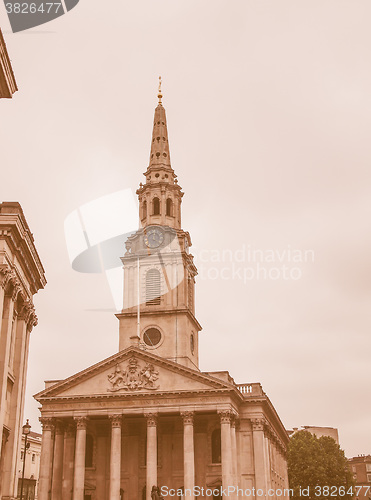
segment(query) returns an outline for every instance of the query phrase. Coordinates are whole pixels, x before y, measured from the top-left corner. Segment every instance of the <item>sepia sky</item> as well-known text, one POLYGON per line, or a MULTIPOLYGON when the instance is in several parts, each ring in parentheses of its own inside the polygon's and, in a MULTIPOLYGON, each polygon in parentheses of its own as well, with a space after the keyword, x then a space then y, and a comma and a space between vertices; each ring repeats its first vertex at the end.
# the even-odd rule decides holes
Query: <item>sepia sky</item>
POLYGON ((348 457, 371 452, 370 354, 371 350, 371 180, 370 167, 371 97, 370 28, 371 6, 369 0, 170 0, 166 1, 83 0, 65 16, 32 30, 12 35, 4 7, 0 5, 0 21, 19 88, 13 99, 0 101, 1 180, 0 201, 20 201, 47 274, 48 286, 34 297, 40 324, 32 331, 25 414, 35 431, 39 430, 37 404, 31 396, 44 388, 43 380, 65 378, 118 351, 118 324, 109 287, 103 274, 80 274, 71 269, 64 234, 66 216, 84 204, 122 189, 136 189, 148 164, 158 76, 162 75, 172 166, 185 193, 182 206, 183 228, 190 231, 199 274, 196 291, 196 315, 204 329, 200 335, 200 366, 203 371, 229 370, 237 383, 260 381, 287 429, 306 425, 338 427, 341 445, 348 457))

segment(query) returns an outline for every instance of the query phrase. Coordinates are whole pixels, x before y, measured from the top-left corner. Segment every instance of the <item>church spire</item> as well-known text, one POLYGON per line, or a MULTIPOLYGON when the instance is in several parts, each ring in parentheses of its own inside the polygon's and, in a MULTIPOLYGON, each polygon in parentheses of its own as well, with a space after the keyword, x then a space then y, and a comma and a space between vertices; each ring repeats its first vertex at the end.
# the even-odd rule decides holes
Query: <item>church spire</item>
POLYGON ((161 90, 162 80, 161 76, 159 76, 159 83, 158 94, 159 104, 162 104, 162 94, 161 90))
POLYGON ((176 175, 171 166, 166 117, 165 110, 162 103, 162 80, 159 76, 158 99, 158 104, 155 110, 149 164, 144 174, 146 181, 144 185, 141 183, 137 193, 139 198, 140 208, 140 218, 143 225, 159 224, 165 226, 169 226, 175 229, 181 229, 181 201, 183 194, 176 178, 176 175))
POLYGON ((161 87, 162 81, 161 76, 159 77, 158 100, 158 104, 155 110, 152 139, 149 166, 147 171, 148 173, 153 166, 163 166, 171 169, 168 135, 165 110, 162 104, 162 91, 161 87))

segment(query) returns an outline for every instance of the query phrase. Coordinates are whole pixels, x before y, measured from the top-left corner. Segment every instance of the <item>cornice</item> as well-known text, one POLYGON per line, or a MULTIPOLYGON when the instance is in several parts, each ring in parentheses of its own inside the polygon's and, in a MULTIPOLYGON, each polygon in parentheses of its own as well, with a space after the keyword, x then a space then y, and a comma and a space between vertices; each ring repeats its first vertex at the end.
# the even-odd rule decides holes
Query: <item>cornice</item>
POLYGON ((0 206, 0 238, 6 240, 12 253, 17 256, 22 266, 30 286, 32 294, 36 293, 40 289, 46 285, 45 272, 35 246, 33 236, 28 226, 21 208, 19 204, 7 203, 2 203, 0 206), (7 205, 12 212, 10 213, 6 212, 7 205))
MULTIPOLYGON (((195 325, 199 332, 202 330, 202 327, 197 320, 191 311, 187 308, 167 309, 156 310, 151 308, 151 310, 146 311, 144 306, 141 310, 141 316, 145 316, 148 315, 153 316, 176 315, 183 314, 188 316, 192 321, 195 325)), ((127 312, 121 312, 114 315, 119 319, 125 317, 137 317, 137 310, 133 311, 127 312)))
POLYGON ((37 398, 34 396, 40 403, 52 402, 53 403, 64 403, 67 401, 75 401, 75 402, 87 400, 123 400, 121 399, 129 400, 148 399, 161 401, 161 399, 167 399, 172 397, 177 398, 182 397, 182 398, 199 396, 202 397, 208 396, 212 397, 219 396, 231 396, 231 390, 227 388, 223 389, 198 389, 193 391, 189 390, 185 391, 180 390, 176 391, 165 391, 153 393, 154 392, 122 393, 92 394, 82 395, 49 396, 41 396, 37 398))

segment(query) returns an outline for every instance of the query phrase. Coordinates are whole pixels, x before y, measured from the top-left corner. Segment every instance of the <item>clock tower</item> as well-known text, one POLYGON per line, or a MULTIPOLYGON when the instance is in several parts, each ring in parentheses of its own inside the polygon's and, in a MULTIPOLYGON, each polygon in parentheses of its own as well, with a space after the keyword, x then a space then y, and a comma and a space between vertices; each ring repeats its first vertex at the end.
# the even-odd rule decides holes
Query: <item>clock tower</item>
POLYGON ((189 250, 191 243, 190 235, 181 228, 181 205, 183 194, 175 173, 171 166, 165 108, 162 104, 161 81, 160 77, 158 104, 155 110, 149 164, 145 174, 145 184, 140 183, 137 193, 139 200, 139 212, 141 228, 126 241, 126 254, 122 258, 124 273, 124 299, 123 310, 117 316, 120 323, 119 332, 119 351, 123 350, 132 345, 138 345, 154 354, 198 370, 198 333, 202 329, 195 317, 194 290, 197 271, 189 250))

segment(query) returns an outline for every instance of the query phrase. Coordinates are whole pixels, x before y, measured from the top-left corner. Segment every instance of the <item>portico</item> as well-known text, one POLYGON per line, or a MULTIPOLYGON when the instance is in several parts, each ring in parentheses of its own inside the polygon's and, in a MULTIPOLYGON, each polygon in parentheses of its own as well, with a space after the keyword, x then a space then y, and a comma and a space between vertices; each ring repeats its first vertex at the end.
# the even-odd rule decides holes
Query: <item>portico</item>
MULTIPOLYGON (((158 407, 141 415, 126 413, 110 414, 104 417, 92 414, 87 417, 42 418, 45 450, 50 452, 43 455, 50 460, 43 460, 41 464, 39 494, 41 500, 49 498, 49 490, 53 500, 82 500, 89 495, 85 484, 95 485, 90 492, 91 499, 98 498, 96 491, 110 500, 126 498, 150 500, 152 486, 162 485, 171 488, 188 490, 186 498, 194 499, 193 492, 196 484, 194 422, 201 425, 212 416, 217 425, 222 415, 224 426, 227 427, 228 414, 231 421, 234 417, 232 410, 225 410, 222 414, 197 412, 190 408, 183 408, 181 412, 162 412, 158 407), (94 449, 99 446, 103 447, 108 451, 100 461, 99 466, 105 470, 107 474, 98 474, 98 465, 94 457, 94 449), (169 468, 170 462, 164 455, 165 450, 170 445, 179 445, 177 450, 172 450, 172 455, 178 468, 169 468), (73 460, 65 460, 71 436, 71 427, 74 428, 74 447, 73 460), (63 484, 70 481, 72 461, 75 480, 71 489, 63 488, 63 484), (94 446, 87 451, 86 443, 87 432, 94 446), (86 454, 93 454, 92 467, 85 467, 91 457, 86 454), (129 473, 134 473, 137 484, 134 485, 129 473), (145 443, 145 455, 143 458, 143 443, 145 443), (146 496, 142 493, 145 486, 146 496)), ((222 464, 214 464, 212 474, 222 477, 232 485, 232 480, 227 462, 222 460, 222 464)), ((205 479, 198 477, 198 486, 207 486, 205 479)), ((207 454, 207 449, 197 449, 198 454, 203 453, 207 454)), ((209 482, 215 479, 210 475, 209 482)))
MULTIPOLYGON (((284 464, 285 442, 285 431, 259 383, 238 385, 224 372, 205 374, 167 360, 161 359, 136 347, 132 347, 62 382, 47 383, 47 389, 35 396, 42 404, 43 439, 39 491, 39 500, 71 500, 149 500, 153 485, 186 491, 186 498, 194 500, 193 492, 195 486, 206 488, 213 485, 228 487, 246 487, 251 484, 267 489, 267 478, 275 471, 271 481, 284 488, 287 481, 284 464), (134 383, 131 391, 122 385, 120 389, 112 390, 112 373, 125 373, 125 368, 137 366, 137 372, 131 371, 132 377, 147 370, 157 374, 156 390, 139 389, 134 383), (89 396, 95 388, 94 397, 89 396)), ((232 490, 228 498, 235 498, 232 490)))

